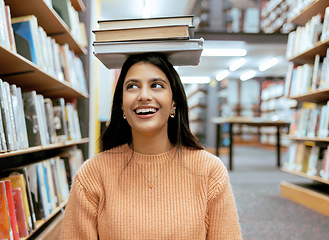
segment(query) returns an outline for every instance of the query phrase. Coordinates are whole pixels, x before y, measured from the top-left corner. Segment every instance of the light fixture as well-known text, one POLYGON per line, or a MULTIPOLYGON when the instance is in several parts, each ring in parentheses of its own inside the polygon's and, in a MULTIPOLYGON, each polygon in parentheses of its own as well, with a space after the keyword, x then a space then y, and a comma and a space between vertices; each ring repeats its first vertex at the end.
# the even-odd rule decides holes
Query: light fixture
POLYGON ((144 0, 143 16, 143 18, 150 18, 151 8, 151 0, 144 0))
POLYGON ((230 71, 235 71, 245 64, 246 63, 246 59, 244 58, 239 58, 238 60, 232 63, 229 67, 230 71))
POLYGON ((244 56, 248 53, 247 52, 245 49, 241 49, 241 48, 239 49, 203 49, 202 54, 200 55, 205 56, 239 56, 244 56))
POLYGON ((228 70, 224 70, 220 72, 216 75, 216 80, 219 81, 223 80, 224 79, 228 76, 229 76, 229 71, 228 70))
POLYGON ((208 83, 210 82, 210 78, 209 77, 205 77, 199 76, 201 77, 181 77, 181 80, 183 84, 194 84, 192 83, 199 84, 197 83, 202 84, 208 83))
POLYGON ((264 71, 274 66, 278 63, 278 58, 274 57, 265 62, 260 65, 259 68, 260 71, 264 71))
POLYGON ((241 73, 240 80, 243 81, 244 81, 254 77, 256 74, 257 73, 253 70, 251 70, 246 72, 242 74, 241 73))

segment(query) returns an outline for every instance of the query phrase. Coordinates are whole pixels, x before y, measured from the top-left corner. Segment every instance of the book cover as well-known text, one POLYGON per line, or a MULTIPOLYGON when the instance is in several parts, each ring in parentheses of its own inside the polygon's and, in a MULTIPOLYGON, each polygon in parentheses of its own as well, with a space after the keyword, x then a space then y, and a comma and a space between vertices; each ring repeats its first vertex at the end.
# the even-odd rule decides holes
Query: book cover
POLYGON ((9 180, 5 180, 4 182, 5 184, 7 200, 8 210, 9 211, 10 223, 13 235, 13 239, 15 240, 19 240, 19 235, 17 221, 16 216, 14 203, 13 199, 12 190, 11 184, 9 180))
MULTIPOLYGON (((172 65, 176 66, 199 65, 202 49, 191 49, 189 50, 174 50, 170 51, 162 50, 155 51, 162 54, 168 58, 172 65)), ((147 50, 149 49, 145 49, 140 51, 128 52, 125 51, 117 53, 94 53, 97 58, 109 69, 121 69, 122 65, 129 55, 137 54, 149 52, 155 52, 147 50)))
POLYGON ((59 159, 59 157, 57 157, 49 159, 51 167, 52 175, 54 180, 55 186, 55 190, 59 203, 64 202, 66 200, 63 196, 62 190, 60 184, 60 175, 59 175, 56 163, 59 159))
POLYGON ((100 20, 98 21, 99 29, 102 30, 120 29, 131 28, 142 28, 156 26, 180 25, 184 25, 193 26, 193 22, 194 18, 193 15, 182 15, 178 16, 157 17, 149 18, 132 18, 128 19, 108 20, 100 20))
POLYGON ((66 120, 65 107, 65 102, 64 98, 58 98, 56 99, 52 99, 53 103, 54 119, 54 124, 56 131, 57 137, 59 142, 67 141, 68 139, 68 129, 66 120))
MULTIPOLYGON (((7 151, 7 145, 5 131, 2 118, 2 110, 0 106, 0 151, 3 152, 7 151)), ((0 97, 0 105, 1 103, 1 96, 0 97)), ((0 95, 1 95, 1 91, 0 90, 0 95)))
POLYGON ((12 188, 13 199, 15 208, 17 222, 19 234, 20 239, 21 238, 26 237, 28 234, 28 227, 25 220, 26 219, 24 210, 24 206, 23 201, 21 188, 17 187, 19 188, 12 188))
POLYGON ((7 150, 11 151, 15 149, 14 146, 14 142, 11 125, 11 121, 8 104, 8 98, 4 82, 0 79, 0 104, 2 117, 5 133, 7 146, 7 150))
POLYGON ((5 6, 6 19, 9 39, 10 45, 10 49, 14 52, 16 53, 17 52, 16 47, 14 36, 14 34, 11 21, 11 15, 10 8, 9 6, 5 6))
POLYGON ((45 98, 44 101, 44 106, 46 118, 47 127, 48 131, 47 130, 49 137, 49 142, 52 143, 56 143, 57 141, 57 136, 54 123, 54 116, 53 105, 51 99, 47 98, 45 98))
POLYGON ((7 202, 6 189, 4 181, 0 181, 0 239, 13 239, 13 235, 10 223, 10 219, 8 206, 7 202))
POLYGON ((37 26, 36 17, 32 15, 28 16, 15 18, 12 18, 12 25, 15 37, 15 42, 18 55, 19 54, 31 61, 37 65, 39 65, 38 55, 39 55, 36 44, 38 39, 37 34, 38 34, 37 30, 37 26))
POLYGON ((8 31, 7 24, 6 15, 5 4, 4 0, 0 0, 0 45, 4 47, 9 50, 10 50, 10 44, 8 31))
POLYGON ((39 118, 40 128, 40 136, 41 134, 42 145, 46 145, 49 144, 49 134, 48 132, 46 118, 44 104, 44 98, 41 94, 37 94, 37 114, 39 118))
POLYGON ((43 145, 43 142, 41 137, 41 133, 40 124, 41 118, 38 113, 37 108, 37 95, 35 91, 30 91, 28 92, 23 92, 22 96, 24 103, 24 107, 25 119, 28 137, 29 145, 30 147, 43 145))
POLYGON ((44 170, 42 164, 43 163, 37 163, 36 166, 37 175, 38 187, 38 194, 40 194, 39 198, 40 198, 42 208, 44 215, 45 219, 46 218, 50 215, 52 210, 51 205, 51 201, 48 196, 46 183, 45 181, 44 170))
POLYGON ((173 25, 171 26, 162 26, 142 28, 119 29, 109 30, 94 30, 93 32, 95 36, 95 42, 120 41, 126 41, 147 40, 152 40, 161 39, 165 40, 174 39, 190 39, 190 30, 189 32, 190 27, 187 25, 173 25))
POLYGON ((42 207, 41 196, 39 189, 37 175, 37 165, 35 164, 30 164, 25 167, 26 171, 26 176, 27 182, 29 185, 30 193, 31 195, 31 199, 33 207, 35 214, 36 220, 40 220, 45 218, 45 215, 42 207))
POLYGON ((12 99, 10 91, 10 87, 9 83, 3 81, 5 89, 7 98, 8 107, 8 111, 10 118, 10 126, 13 139, 14 149, 15 150, 19 149, 20 146, 19 145, 17 134, 17 131, 15 119, 13 106, 12 99))
POLYGON ((28 148, 29 146, 27 130, 25 119, 24 107, 23 102, 22 91, 20 87, 16 87, 16 93, 18 105, 19 119, 19 129, 20 135, 22 139, 21 139, 23 146, 23 148, 28 148))
POLYGON ((317 169, 317 163, 319 159, 320 147, 315 145, 314 147, 313 145, 311 151, 308 164, 306 173, 310 176, 316 176, 318 174, 317 169))

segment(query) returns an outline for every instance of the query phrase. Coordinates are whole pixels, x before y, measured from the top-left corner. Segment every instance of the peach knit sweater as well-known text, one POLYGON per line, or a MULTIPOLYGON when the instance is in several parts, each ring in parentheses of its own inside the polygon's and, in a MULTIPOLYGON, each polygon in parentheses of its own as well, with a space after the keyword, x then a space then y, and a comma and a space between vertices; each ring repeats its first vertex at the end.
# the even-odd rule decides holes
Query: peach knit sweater
POLYGON ((195 150, 184 147, 180 149, 175 148, 165 153, 157 155, 147 155, 134 152, 125 144, 110 150, 105 151, 86 161, 75 176, 65 213, 65 217, 61 239, 78 240, 106 239, 117 240, 159 240, 170 239, 179 240, 224 239, 241 239, 241 235, 235 203, 229 181, 227 170, 219 158, 203 150, 195 150), (149 188, 149 182, 153 182, 153 188, 149 188))

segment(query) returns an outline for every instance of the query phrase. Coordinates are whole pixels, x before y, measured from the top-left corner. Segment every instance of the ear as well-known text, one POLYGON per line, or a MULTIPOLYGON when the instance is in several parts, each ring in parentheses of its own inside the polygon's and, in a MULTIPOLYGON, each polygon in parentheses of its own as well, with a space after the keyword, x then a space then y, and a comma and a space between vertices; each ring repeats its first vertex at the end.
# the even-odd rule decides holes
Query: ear
POLYGON ((172 108, 176 109, 176 104, 173 100, 172 103, 172 108))

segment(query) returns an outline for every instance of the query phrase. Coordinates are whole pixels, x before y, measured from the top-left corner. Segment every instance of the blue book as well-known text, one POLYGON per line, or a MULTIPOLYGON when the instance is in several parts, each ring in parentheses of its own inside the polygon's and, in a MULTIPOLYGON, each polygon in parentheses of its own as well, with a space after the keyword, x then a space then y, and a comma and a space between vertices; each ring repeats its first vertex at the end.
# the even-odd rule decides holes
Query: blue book
POLYGON ((14 33, 16 47, 17 49, 17 53, 21 55, 31 61, 37 65, 38 65, 36 47, 36 37, 37 31, 38 26, 34 26, 37 25, 36 19, 33 19, 36 17, 31 15, 32 16, 21 17, 12 19, 12 25, 14 33))

